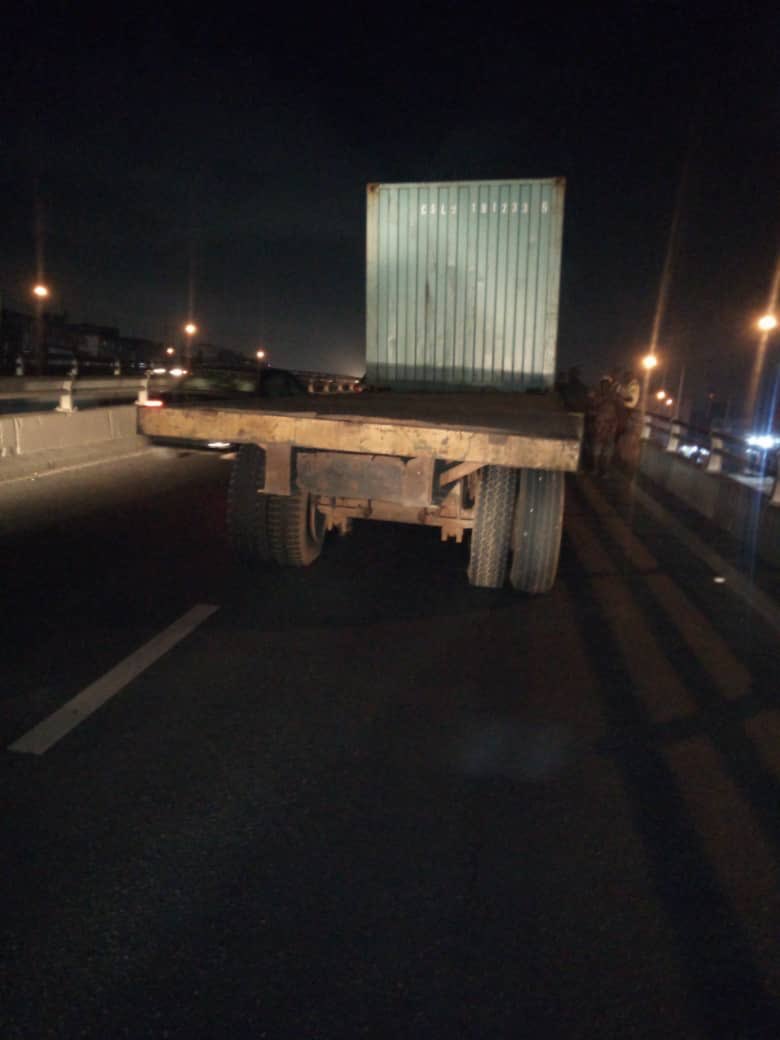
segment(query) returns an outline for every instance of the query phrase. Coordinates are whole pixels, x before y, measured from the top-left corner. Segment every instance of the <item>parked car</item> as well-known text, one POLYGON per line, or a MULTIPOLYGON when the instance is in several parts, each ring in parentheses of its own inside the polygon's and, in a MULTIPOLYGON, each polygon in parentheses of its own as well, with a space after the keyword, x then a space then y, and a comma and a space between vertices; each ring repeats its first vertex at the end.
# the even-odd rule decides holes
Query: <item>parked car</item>
POLYGON ((266 367, 213 366, 197 366, 192 372, 179 378, 174 386, 155 395, 154 400, 158 400, 164 405, 170 405, 210 401, 224 401, 237 397, 243 401, 250 397, 288 397, 308 394, 306 386, 292 373, 286 370, 266 367))
MULTIPOLYGON (((175 384, 168 389, 154 393, 145 403, 145 407, 156 408, 203 404, 228 406, 233 401, 245 404, 253 398, 283 398, 308 395, 308 388, 293 373, 286 370, 268 367, 207 365, 194 368, 192 372, 178 378, 175 384)), ((204 450, 203 442, 190 442, 178 439, 167 442, 172 446, 204 450)), ((205 446, 210 450, 220 452, 231 451, 237 446, 226 442, 216 441, 205 446)))

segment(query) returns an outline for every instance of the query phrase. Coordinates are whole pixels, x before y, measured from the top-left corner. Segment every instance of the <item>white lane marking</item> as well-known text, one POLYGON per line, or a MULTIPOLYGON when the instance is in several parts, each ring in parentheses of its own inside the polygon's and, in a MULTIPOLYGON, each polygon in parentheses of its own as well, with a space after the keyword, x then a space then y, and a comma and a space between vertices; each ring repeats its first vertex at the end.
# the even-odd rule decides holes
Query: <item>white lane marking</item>
POLYGON ((204 621, 219 609, 217 605, 199 604, 192 608, 171 625, 127 657, 103 676, 92 683, 60 708, 9 746, 9 750, 41 755, 45 752, 188 635, 204 621))
POLYGON ((727 563, 719 554, 704 543, 700 538, 674 517, 661 505, 635 485, 631 492, 648 512, 667 526, 678 540, 680 541, 703 562, 715 572, 715 582, 720 578, 725 582, 758 614, 775 630, 780 631, 780 609, 770 596, 766 594, 738 570, 727 563))
MULTIPOLYGON (((4 476, 2 468, 0 468, 0 487, 10 484, 25 481, 34 481, 97 466, 116 462, 149 454, 151 450, 148 446, 133 451, 63 466, 31 471, 26 474, 9 477, 4 476)), ((25 455, 16 457, 24 459, 25 455)))

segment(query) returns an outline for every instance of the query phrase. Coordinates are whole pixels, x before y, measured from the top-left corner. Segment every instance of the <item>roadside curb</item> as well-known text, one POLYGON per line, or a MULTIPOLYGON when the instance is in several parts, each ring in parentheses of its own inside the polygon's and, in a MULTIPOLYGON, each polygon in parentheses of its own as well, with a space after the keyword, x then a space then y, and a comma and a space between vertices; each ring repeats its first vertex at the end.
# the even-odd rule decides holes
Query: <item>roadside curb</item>
POLYGON ((0 487, 4 484, 22 480, 32 480, 61 472, 137 454, 145 453, 151 449, 146 438, 136 435, 131 437, 121 438, 102 444, 79 448, 54 449, 47 451, 37 452, 27 456, 7 457, 0 459, 0 487))

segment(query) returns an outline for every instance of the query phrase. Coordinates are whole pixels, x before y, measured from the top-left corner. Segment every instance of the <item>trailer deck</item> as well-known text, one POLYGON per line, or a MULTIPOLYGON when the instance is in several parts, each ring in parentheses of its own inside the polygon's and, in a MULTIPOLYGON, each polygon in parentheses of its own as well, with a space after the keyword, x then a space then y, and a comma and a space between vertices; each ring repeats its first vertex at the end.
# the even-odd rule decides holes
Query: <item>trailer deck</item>
POLYGON ((506 393, 497 391, 454 393, 403 393, 388 391, 330 397, 253 398, 251 405, 229 401, 199 406, 171 406, 139 409, 138 431, 158 442, 287 444, 297 448, 410 457, 430 456, 437 459, 521 468, 574 471, 578 464, 583 422, 581 414, 568 412, 557 394, 506 393))

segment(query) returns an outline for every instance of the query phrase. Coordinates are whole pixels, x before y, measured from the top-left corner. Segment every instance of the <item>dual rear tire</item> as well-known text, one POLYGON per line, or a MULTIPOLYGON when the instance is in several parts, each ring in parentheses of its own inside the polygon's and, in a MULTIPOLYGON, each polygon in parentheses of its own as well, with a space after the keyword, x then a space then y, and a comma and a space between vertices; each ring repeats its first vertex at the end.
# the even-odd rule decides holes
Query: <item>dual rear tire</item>
POLYGON ((516 590, 533 595, 545 593, 552 587, 557 572, 562 532, 565 482, 563 472, 489 466, 479 471, 476 494, 474 526, 471 534, 471 550, 468 571, 469 582, 474 586, 493 589, 504 587, 508 568, 510 583, 516 590))
POLYGON ((228 495, 227 525, 229 541, 234 552, 241 558, 248 561, 274 561, 282 565, 301 567, 310 565, 320 556, 325 536, 325 519, 318 513, 308 491, 296 490, 289 496, 263 493, 262 489, 265 485, 265 453, 259 446, 250 444, 241 447, 233 464, 228 495))
MULTIPOLYGON (((510 583, 516 590, 533 595, 545 593, 552 587, 557 572, 563 522, 564 476, 562 472, 490 466, 478 471, 468 576, 470 584, 477 587, 499 589, 505 584, 508 569, 510 583)), ((274 561, 284 566, 307 567, 320 556, 325 536, 325 522, 306 490, 296 490, 289 496, 265 494, 265 452, 256 445, 243 445, 233 463, 228 496, 228 534, 232 549, 244 560, 274 561)))

